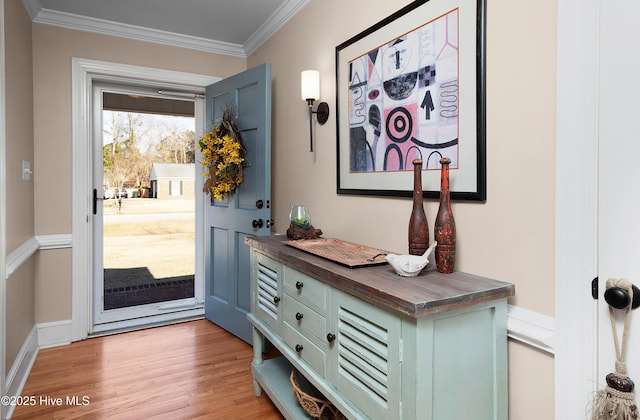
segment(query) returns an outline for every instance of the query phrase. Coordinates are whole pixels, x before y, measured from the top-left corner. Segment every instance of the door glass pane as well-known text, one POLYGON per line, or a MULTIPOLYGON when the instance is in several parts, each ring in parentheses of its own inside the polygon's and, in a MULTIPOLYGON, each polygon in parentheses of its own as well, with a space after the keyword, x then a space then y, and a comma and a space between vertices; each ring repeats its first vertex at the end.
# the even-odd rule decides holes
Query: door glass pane
MULTIPOLYGON (((104 176, 103 227, 104 311, 194 297, 195 249, 195 122, 194 117, 155 113, 153 107, 147 112, 133 112, 129 110, 108 109, 106 105, 103 111, 103 172, 104 176)), ((105 93, 105 103, 124 103, 107 100, 105 93)), ((138 111, 145 105, 132 106, 138 111)))

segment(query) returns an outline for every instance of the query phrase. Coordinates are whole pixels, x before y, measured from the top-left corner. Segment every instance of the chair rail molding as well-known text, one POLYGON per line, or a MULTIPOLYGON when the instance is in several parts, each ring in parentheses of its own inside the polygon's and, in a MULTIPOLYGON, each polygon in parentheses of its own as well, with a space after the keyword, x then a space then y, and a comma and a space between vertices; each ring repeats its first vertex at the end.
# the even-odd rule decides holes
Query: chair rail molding
POLYGON ((509 304, 508 311, 508 336, 512 339, 523 343, 544 351, 551 354, 555 354, 554 341, 554 337, 556 333, 554 318, 539 313, 515 306, 509 304))
POLYGON ((72 234, 58 234, 56 235, 36 235, 36 239, 38 242, 40 250, 59 249, 66 248, 71 248, 73 244, 72 238, 72 234))
POLYGON ((36 238, 34 236, 21 245, 7 256, 6 262, 6 266, 5 277, 7 279, 23 264, 39 249, 39 244, 36 238))
POLYGON ((33 255, 40 250, 59 249, 72 247, 72 234, 61 234, 59 235, 39 235, 31 238, 25 242, 9 254, 6 259, 5 278, 7 279, 22 265, 33 255))

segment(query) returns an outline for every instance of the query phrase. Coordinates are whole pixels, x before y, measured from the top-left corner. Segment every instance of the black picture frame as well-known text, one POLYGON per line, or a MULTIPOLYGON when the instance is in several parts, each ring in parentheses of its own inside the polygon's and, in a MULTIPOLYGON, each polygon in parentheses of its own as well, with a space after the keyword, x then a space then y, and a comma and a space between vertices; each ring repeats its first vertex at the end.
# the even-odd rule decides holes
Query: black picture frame
POLYGON ((486 0, 417 0, 336 47, 337 194, 385 196, 411 196, 413 188, 413 158, 423 158, 423 197, 438 198, 440 189, 440 171, 439 156, 453 157, 450 169, 451 199, 486 201, 486 95, 485 86, 486 0))

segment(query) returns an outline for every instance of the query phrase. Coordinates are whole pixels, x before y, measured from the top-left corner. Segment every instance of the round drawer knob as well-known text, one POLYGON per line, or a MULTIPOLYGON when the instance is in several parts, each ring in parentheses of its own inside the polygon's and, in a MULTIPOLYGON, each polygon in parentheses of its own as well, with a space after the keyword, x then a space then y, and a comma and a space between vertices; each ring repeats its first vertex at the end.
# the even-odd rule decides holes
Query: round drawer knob
POLYGON ((300 352, 303 350, 303 345, 299 344, 296 344, 295 349, 295 351, 299 353, 300 352))
POLYGON ((328 333, 326 337, 327 337, 328 342, 333 342, 336 338, 335 334, 331 333, 328 333))
POLYGON ((300 321, 301 320, 303 319, 303 314, 299 312, 295 315, 296 320, 300 321))
POLYGON ((299 281, 297 281, 295 285, 298 290, 302 289, 304 285, 303 282, 299 281))
POLYGON ((273 301, 276 305, 277 304, 280 302, 280 297, 278 296, 274 296, 273 301))

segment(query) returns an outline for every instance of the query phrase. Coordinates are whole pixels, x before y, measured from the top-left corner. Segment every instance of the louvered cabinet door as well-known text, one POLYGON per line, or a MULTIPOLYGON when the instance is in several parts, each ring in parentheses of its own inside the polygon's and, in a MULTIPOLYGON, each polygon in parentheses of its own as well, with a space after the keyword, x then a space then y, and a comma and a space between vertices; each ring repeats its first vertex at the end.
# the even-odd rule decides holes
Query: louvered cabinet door
POLYGON ((252 291, 253 295, 252 302, 252 312, 259 318, 272 328, 276 333, 280 332, 283 293, 282 278, 283 268, 282 264, 272 259, 261 254, 256 254, 254 261, 254 268, 252 271, 252 291))
POLYGON ((401 318, 337 290, 331 289, 330 333, 335 335, 329 353, 329 373, 332 383, 340 392, 369 417, 376 418, 398 419, 401 415, 400 409, 401 369, 401 318))

